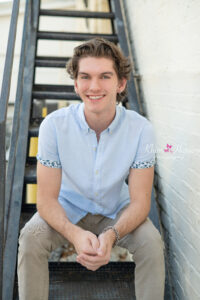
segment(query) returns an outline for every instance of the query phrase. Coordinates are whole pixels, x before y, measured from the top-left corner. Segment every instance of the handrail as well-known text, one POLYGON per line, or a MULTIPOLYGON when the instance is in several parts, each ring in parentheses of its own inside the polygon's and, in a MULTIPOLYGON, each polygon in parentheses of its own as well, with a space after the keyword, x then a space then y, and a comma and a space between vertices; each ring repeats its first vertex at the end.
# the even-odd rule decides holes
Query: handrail
POLYGON ((13 299, 13 289, 15 282, 16 261, 18 244, 18 238, 22 199, 24 178, 24 174, 27 150, 27 143, 32 94, 32 88, 34 80, 34 70, 35 62, 37 33, 38 27, 39 16, 40 0, 26 0, 26 5, 24 19, 23 36, 22 41, 20 61, 18 77, 17 90, 15 105, 11 142, 7 170, 5 198, 5 210, 6 212, 4 225, 6 229, 4 252, 3 287, 3 299, 9 300, 13 299))
POLYGON ((14 0, 13 4, 10 24, 8 41, 6 55, 3 77, 1 93, 0 102, 0 193, 1 197, 0 204, 0 300, 4 299, 2 293, 3 289, 3 267, 4 245, 4 219, 5 201, 6 165, 6 145, 5 141, 6 131, 6 127, 7 111, 10 92, 10 88, 12 71, 14 52, 16 36, 17 24, 19 12, 19 8, 20 0, 14 0))
MULTIPOLYGON (((29 15, 29 9, 32 2, 26 0, 26 4, 24 18, 23 33, 22 37, 21 50, 19 66, 16 96, 15 100, 14 111, 12 131, 10 142, 9 158, 8 161, 6 179, 5 195, 4 224, 4 235, 6 240, 7 234, 7 227, 9 212, 11 194, 13 183, 14 171, 16 159, 16 148, 19 132, 19 117, 22 99, 23 84, 24 74, 24 67, 26 55, 27 43, 26 44, 27 38, 27 26, 29 15)), ((32 6, 31 9, 32 11, 32 6)))

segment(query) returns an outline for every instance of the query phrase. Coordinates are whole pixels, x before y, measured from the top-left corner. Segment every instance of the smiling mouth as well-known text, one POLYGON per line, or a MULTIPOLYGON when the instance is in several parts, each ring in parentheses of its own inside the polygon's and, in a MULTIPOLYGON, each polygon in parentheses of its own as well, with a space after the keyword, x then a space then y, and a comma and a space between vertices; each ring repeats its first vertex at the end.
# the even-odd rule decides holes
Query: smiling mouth
POLYGON ((89 99, 90 100, 91 100, 95 101, 96 99, 96 101, 101 99, 106 95, 94 95, 96 96, 91 95, 87 95, 87 96, 89 99))

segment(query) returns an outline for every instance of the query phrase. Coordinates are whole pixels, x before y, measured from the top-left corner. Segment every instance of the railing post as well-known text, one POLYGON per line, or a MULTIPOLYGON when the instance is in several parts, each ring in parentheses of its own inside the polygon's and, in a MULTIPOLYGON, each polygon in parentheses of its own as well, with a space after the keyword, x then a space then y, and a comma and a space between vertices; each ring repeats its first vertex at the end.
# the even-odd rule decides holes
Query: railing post
POLYGON ((33 80, 34 76, 34 62, 36 51, 37 27, 39 16, 40 0, 26 0, 26 10, 25 14, 27 22, 23 24, 26 28, 25 51, 25 59, 23 56, 21 66, 23 69, 20 76, 20 84, 22 84, 22 90, 20 89, 18 94, 20 97, 20 103, 15 107, 19 112, 17 127, 17 134, 16 147, 13 151, 13 155, 16 159, 14 166, 12 180, 9 184, 11 185, 11 191, 8 190, 9 208, 9 212, 7 226, 7 233, 5 242, 4 259, 3 288, 3 299, 8 300, 13 300, 13 289, 15 282, 16 261, 18 244, 19 223, 21 212, 22 196, 24 179, 24 175, 27 146, 27 140, 31 105, 33 80))
POLYGON ((5 204, 5 187, 6 181, 5 183, 6 173, 6 146, 5 142, 6 128, 6 124, 7 110, 10 92, 10 87, 12 71, 14 51, 16 35, 18 15, 19 11, 19 6, 20 0, 14 0, 12 10, 11 20, 10 25, 8 42, 7 47, 5 63, 2 85, 0 101, 0 161, 0 197, 1 195, 0 202, 0 300, 4 299, 3 298, 3 271, 4 249, 5 238, 4 233, 4 226, 5 204))
POLYGON ((0 126, 0 145, 1 149, 0 154, 0 165, 1 163, 0 170, 0 217, 0 264, 0 300, 2 300, 3 280, 3 262, 4 242, 4 219, 5 199, 5 178, 6 174, 5 165, 6 164, 5 159, 5 123, 1 123, 0 126))

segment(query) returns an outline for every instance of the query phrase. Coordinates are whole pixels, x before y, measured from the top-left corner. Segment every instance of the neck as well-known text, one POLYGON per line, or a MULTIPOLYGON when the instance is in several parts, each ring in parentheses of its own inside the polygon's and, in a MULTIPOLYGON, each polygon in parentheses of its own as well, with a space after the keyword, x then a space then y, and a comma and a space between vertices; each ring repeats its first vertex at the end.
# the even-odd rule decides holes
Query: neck
POLYGON ((112 113, 112 115, 109 111, 109 114, 104 114, 103 116, 100 114, 90 114, 88 115, 85 111, 85 117, 88 124, 90 128, 94 130, 95 131, 97 136, 100 136, 101 132, 105 130, 111 123, 114 120, 116 112, 116 108, 112 113))

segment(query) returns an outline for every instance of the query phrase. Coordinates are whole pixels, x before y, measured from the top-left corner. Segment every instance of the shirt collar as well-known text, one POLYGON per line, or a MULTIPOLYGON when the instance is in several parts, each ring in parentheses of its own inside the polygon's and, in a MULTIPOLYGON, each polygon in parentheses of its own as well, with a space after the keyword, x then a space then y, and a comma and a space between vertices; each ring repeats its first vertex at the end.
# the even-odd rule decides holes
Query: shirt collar
MULTIPOLYGON (((78 116, 80 121, 80 125, 82 129, 85 133, 87 133, 91 130, 87 122, 86 121, 84 113, 84 103, 81 103, 78 110, 78 116)), ((111 123, 107 128, 106 131, 109 131, 107 132, 112 133, 118 125, 120 122, 121 113, 123 109, 123 108, 117 105, 116 108, 116 114, 114 119, 111 123)))

